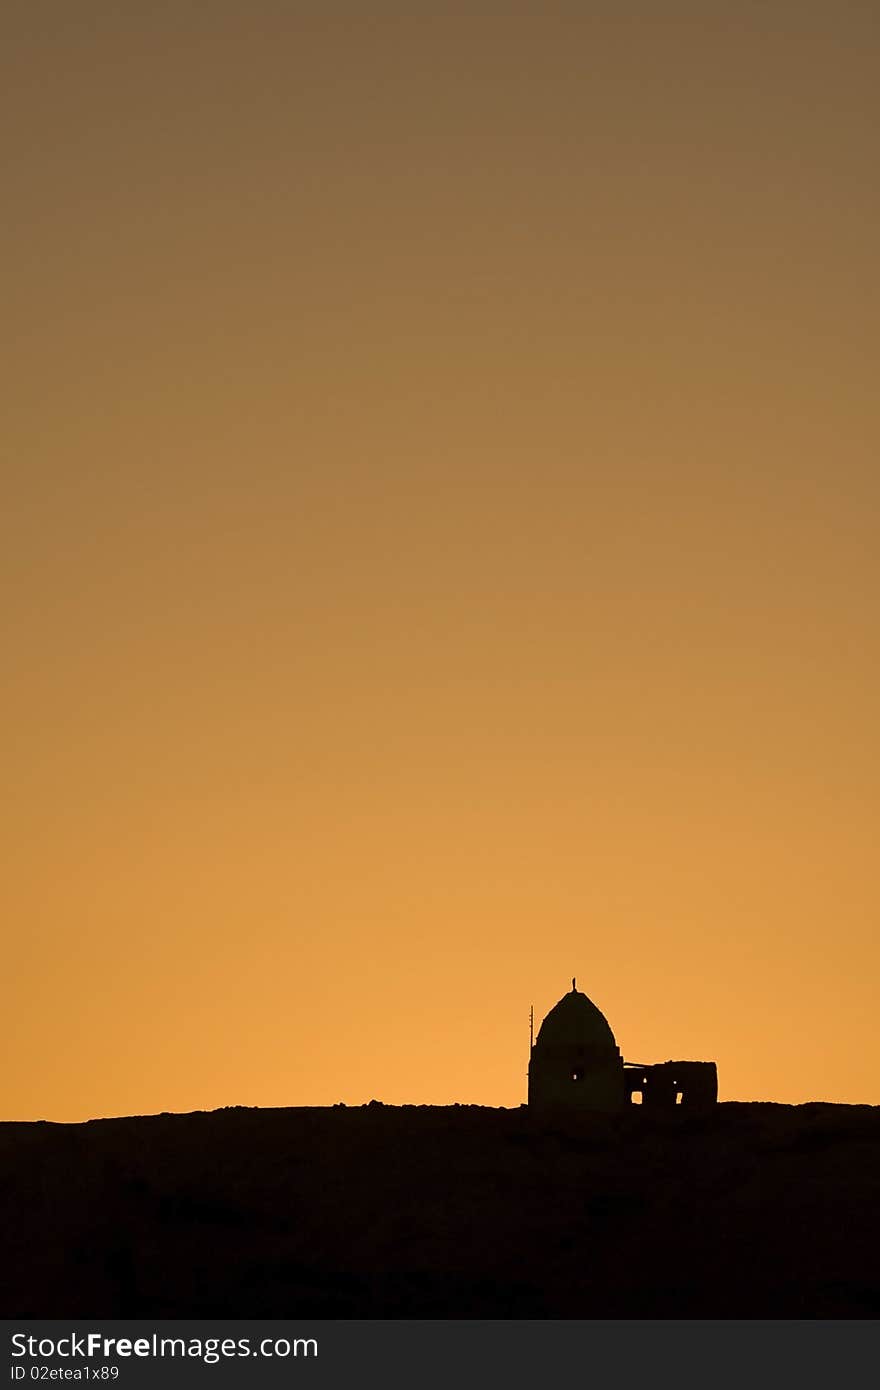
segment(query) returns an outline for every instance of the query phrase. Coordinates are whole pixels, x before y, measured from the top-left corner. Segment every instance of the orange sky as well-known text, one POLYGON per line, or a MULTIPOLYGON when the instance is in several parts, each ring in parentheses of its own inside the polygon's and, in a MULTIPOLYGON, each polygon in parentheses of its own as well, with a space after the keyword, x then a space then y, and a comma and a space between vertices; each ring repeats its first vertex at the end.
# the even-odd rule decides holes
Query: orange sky
POLYGON ((577 975, 630 1059, 716 1058, 723 1099, 877 1101, 878 523, 877 285, 880 17, 860 2, 401 5, 263 0, 127 5, 13 0, 5 44, 5 484, 1 557, 6 613, 4 1118, 56 1119, 224 1106, 394 1102, 518 1104, 525 1098, 529 1004, 539 1020, 577 975))

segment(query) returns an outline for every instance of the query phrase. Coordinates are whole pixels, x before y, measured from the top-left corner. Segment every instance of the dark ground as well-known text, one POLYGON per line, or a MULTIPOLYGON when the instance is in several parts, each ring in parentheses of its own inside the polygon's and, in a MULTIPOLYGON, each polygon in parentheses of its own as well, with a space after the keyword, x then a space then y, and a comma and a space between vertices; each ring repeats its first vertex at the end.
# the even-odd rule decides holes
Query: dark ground
POLYGON ((859 1318, 880 1316, 880 1106, 722 1104, 706 1119, 675 1112, 655 1118, 636 1108, 619 1119, 542 1121, 526 1109, 387 1107, 375 1103, 359 1108, 241 1109, 65 1124, 0 1123, 0 1315, 11 1318, 85 1317, 714 1317, 859 1318))

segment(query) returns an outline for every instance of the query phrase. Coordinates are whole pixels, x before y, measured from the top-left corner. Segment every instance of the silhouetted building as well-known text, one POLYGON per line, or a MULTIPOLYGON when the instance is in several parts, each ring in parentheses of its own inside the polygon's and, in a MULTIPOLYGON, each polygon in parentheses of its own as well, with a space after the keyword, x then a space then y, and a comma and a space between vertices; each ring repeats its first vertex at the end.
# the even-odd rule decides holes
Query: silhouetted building
POLYGON ((609 1024, 599 1009, 572 982, 572 989, 548 1012, 530 1049, 528 1080, 528 1104, 535 1107, 614 1112, 635 1101, 656 1109, 681 1105, 692 1111, 710 1108, 717 1100, 717 1070, 714 1062, 672 1061, 646 1066, 624 1062, 609 1024))
POLYGON ((530 1053, 528 1104, 606 1110, 620 1109, 624 1096, 624 1063, 609 1024, 598 1008, 581 992, 577 991, 573 980, 573 988, 547 1013, 530 1053))

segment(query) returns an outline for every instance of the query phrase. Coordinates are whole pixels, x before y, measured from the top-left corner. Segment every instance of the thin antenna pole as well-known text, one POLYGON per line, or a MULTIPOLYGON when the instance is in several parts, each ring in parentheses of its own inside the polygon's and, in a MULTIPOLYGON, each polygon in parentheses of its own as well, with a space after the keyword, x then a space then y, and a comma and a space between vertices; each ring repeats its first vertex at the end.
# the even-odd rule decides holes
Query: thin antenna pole
POLYGON ((530 1053, 534 1045, 534 1031, 533 1027, 534 1013, 533 1004, 530 1008, 530 1053))

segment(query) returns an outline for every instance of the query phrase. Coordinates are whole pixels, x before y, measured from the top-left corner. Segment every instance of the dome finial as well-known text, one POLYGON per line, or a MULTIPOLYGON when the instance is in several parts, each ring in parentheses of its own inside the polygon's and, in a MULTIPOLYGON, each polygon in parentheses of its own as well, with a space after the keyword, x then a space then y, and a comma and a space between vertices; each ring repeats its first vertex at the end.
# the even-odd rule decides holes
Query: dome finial
POLYGON ((576 992, 576 981, 575 977, 572 977, 572 992, 576 992))

